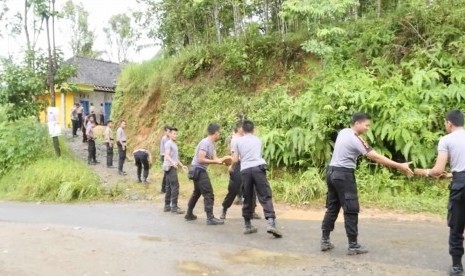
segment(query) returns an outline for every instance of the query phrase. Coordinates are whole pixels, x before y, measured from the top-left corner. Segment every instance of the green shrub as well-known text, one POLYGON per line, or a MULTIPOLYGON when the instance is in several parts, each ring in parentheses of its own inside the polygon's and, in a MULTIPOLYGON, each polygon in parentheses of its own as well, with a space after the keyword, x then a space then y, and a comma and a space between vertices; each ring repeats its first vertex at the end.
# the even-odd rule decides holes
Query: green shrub
POLYGON ((85 200, 94 199, 100 197, 102 193, 100 185, 100 179, 95 173, 91 172, 84 162, 71 157, 60 157, 62 158, 42 159, 37 161, 20 169, 10 171, 0 179, 0 198, 14 200, 39 200, 65 202, 77 200, 85 200))
POLYGON ((43 125, 38 123, 35 118, 28 118, 20 119, 14 122, 8 121, 0 113, 0 177, 10 170, 17 170, 45 156, 53 155, 53 148, 47 130, 43 125))

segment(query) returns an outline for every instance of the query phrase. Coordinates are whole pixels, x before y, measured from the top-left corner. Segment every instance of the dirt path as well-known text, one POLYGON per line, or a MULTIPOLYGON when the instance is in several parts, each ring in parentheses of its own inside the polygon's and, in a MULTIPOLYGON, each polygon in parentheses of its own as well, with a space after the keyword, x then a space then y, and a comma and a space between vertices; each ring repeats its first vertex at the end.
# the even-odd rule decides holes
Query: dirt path
MULTIPOLYGON (((202 203, 195 209, 199 219, 193 222, 186 222, 179 216, 163 212, 158 182, 148 186, 133 184, 135 177, 133 163, 126 167, 129 176, 120 177, 114 169, 108 169, 102 164, 91 167, 102 176, 107 185, 125 185, 125 202, 63 205, 14 203, 0 202, 0 275, 320 275, 446 275, 449 263, 447 248, 447 228, 443 219, 434 216, 420 215, 402 215, 365 209, 360 216, 360 241, 370 249, 370 254, 358 256, 347 256, 344 228, 340 218, 332 237, 336 247, 331 253, 319 252, 320 227, 324 209, 312 209, 304 210, 277 203, 278 226, 284 234, 284 239, 272 239, 265 232, 265 222, 260 220, 253 222, 259 229, 258 234, 243 236, 242 223, 239 206, 231 207, 225 226, 206 226, 202 203)), ((71 140, 71 147, 81 158, 86 159, 86 146, 76 139, 71 140)), ((104 162, 104 150, 98 150, 98 159, 104 162)), ((157 181, 160 175, 153 171, 152 181, 157 181)), ((216 213, 219 209, 220 200, 216 200, 216 213)), ((185 207, 185 197, 180 204, 185 207)))

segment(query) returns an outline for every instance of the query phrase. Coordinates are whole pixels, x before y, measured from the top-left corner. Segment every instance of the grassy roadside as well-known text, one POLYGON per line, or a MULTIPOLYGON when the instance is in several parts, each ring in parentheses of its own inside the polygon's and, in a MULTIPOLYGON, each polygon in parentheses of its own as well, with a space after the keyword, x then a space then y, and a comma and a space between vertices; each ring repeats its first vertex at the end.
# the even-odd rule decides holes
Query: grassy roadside
POLYGON ((54 155, 50 154, 20 168, 8 171, 5 175, 0 178, 0 199, 7 200, 34 201, 42 201, 65 202, 101 199, 104 194, 101 185, 101 180, 99 176, 90 170, 86 164, 82 161, 77 159, 70 151, 66 142, 60 139, 62 154, 61 158, 56 158, 54 155))

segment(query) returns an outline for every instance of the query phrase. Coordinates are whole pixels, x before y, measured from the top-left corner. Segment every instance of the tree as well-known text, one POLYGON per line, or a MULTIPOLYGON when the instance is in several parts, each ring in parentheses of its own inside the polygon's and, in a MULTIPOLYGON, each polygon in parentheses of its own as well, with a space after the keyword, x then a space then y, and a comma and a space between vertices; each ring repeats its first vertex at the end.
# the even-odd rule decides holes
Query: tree
POLYGON ((108 26, 103 29, 106 35, 109 44, 111 48, 107 53, 111 58, 112 54, 113 48, 116 48, 117 60, 119 62, 124 62, 128 61, 128 53, 135 48, 136 36, 133 28, 131 19, 128 15, 124 14, 118 14, 114 15, 109 19, 108 26))
POLYGON ((88 18, 89 14, 85 9, 82 3, 75 4, 72 0, 68 0, 64 5, 62 13, 62 17, 70 23, 70 27, 72 35, 69 44, 72 51, 73 55, 78 55, 86 57, 94 58, 98 57, 100 53, 94 51, 93 47, 95 36, 93 31, 89 30, 88 18))

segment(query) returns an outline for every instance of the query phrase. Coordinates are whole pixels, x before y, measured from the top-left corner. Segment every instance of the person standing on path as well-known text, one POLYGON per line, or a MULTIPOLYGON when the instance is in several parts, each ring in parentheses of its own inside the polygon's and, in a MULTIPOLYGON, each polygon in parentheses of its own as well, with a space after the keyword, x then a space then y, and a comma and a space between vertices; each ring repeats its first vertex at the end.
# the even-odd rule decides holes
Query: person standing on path
POLYGON ((95 115, 96 113, 95 107, 93 103, 90 103, 89 113, 92 115, 92 114, 95 115))
POLYGON ((463 236, 465 224, 465 143, 464 114, 459 110, 454 110, 447 113, 445 117, 445 128, 448 134, 440 139, 438 145, 438 152, 435 166, 431 169, 414 169, 415 174, 423 175, 427 177, 439 177, 444 174, 445 168, 448 160, 450 164, 452 175, 445 175, 452 178, 450 189, 448 208, 448 225, 450 229, 449 236, 449 253, 452 258, 452 266, 450 271, 450 275, 463 275, 463 270, 462 259, 464 252, 463 242, 464 238, 463 236))
POLYGON ((150 183, 148 180, 149 169, 152 164, 152 156, 148 150, 144 148, 142 148, 134 150, 133 154, 135 162, 135 164, 137 168, 137 178, 138 183, 148 184, 150 183), (142 172, 142 168, 143 170, 143 175, 142 172), (141 175, 142 173, 142 177, 141 179, 141 175))
POLYGON ((118 150, 119 157, 118 168, 118 172, 120 175, 124 175, 128 174, 123 170, 124 163, 126 159, 126 152, 127 140, 126 135, 124 130, 126 127, 126 121, 122 120, 118 129, 117 128, 116 138, 118 150))
POLYGON ((98 163, 96 159, 96 150, 95 139, 96 139, 94 131, 95 123, 93 120, 93 117, 89 117, 86 127, 86 134, 88 141, 88 164, 91 165, 95 165, 98 163))
POLYGON ((326 205, 327 209, 322 224, 322 228, 321 251, 327 251, 333 249, 334 245, 330 242, 330 232, 334 230, 335 222, 342 206, 344 213, 344 222, 349 245, 347 254, 352 255, 368 253, 368 251, 358 243, 358 223, 359 205, 357 187, 354 172, 356 165, 357 157, 363 155, 375 162, 383 165, 387 167, 395 168, 409 176, 413 175, 408 163, 398 163, 379 154, 368 145, 360 136, 368 131, 370 126, 370 115, 358 112, 353 114, 351 124, 351 128, 346 128, 340 131, 335 142, 332 158, 326 173, 326 178, 328 190, 326 205))
POLYGON ((86 132, 87 134, 86 127, 89 121, 89 117, 90 117, 88 114, 83 117, 82 127, 81 130, 82 128, 83 139, 83 143, 87 143, 88 139, 86 134, 86 132))
POLYGON ((259 202, 262 206, 267 223, 267 232, 277 238, 281 238, 282 234, 276 227, 276 217, 272 199, 272 191, 266 177, 267 165, 265 161, 262 157, 262 143, 260 139, 254 135, 254 126, 253 122, 249 120, 245 120, 242 125, 244 136, 237 138, 234 147, 232 166, 232 170, 237 166, 240 159, 240 170, 242 178, 243 191, 244 201, 242 209, 242 214, 245 224, 244 234, 249 234, 256 233, 257 229, 251 223, 255 207, 254 199, 255 195, 254 190, 257 192, 259 202))
POLYGON ((80 104, 76 103, 75 104, 71 110, 71 114, 70 115, 72 123, 72 135, 73 137, 77 137, 77 131, 79 127, 79 123, 78 112, 79 105, 80 104))
POLYGON ((207 217, 207 225, 219 225, 224 224, 224 221, 214 217, 213 213, 214 199, 214 193, 207 170, 209 164, 222 164, 226 157, 218 158, 216 154, 215 142, 220 138, 220 126, 216 124, 210 124, 207 130, 208 136, 200 141, 196 148, 195 154, 192 162, 193 176, 194 190, 188 203, 188 208, 185 219, 189 221, 198 218, 193 213, 196 204, 201 195, 204 197, 204 207, 207 217))
MULTIPOLYGON (((230 166, 229 171, 229 176, 228 192, 224 199, 222 204, 223 208, 222 213, 219 219, 226 219, 227 210, 231 207, 233 203, 236 196, 237 196, 239 201, 242 203, 242 193, 243 189, 242 184, 240 168, 240 161, 234 166, 235 167, 230 166)), ((244 135, 242 128, 242 122, 238 122, 234 128, 234 133, 230 141, 230 152, 233 157, 235 152, 235 148, 236 140, 244 135)), ((254 211, 253 216, 253 219, 260 219, 260 216, 254 211)), ((256 203, 255 199, 256 197, 254 189, 254 209, 255 210, 256 203)))
POLYGON ((104 110, 103 103, 101 103, 100 106, 99 111, 99 115, 100 125, 103 125, 101 126, 105 125, 104 110))
POLYGON ((106 128, 104 132, 104 138, 106 146, 107 156, 107 168, 113 168, 113 164, 114 146, 113 148, 114 143, 114 139, 112 127, 113 127, 113 123, 110 119, 107 123, 107 124, 106 128))
POLYGON ((177 170, 180 166, 183 170, 187 171, 187 167, 181 163, 179 156, 179 152, 178 147, 176 143, 177 137, 177 128, 170 128, 169 136, 169 140, 164 144, 165 149, 163 166, 164 174, 166 178, 166 186, 165 201, 164 212, 171 212, 175 214, 184 214, 184 211, 178 207, 179 185, 177 170))
MULTIPOLYGON (((165 148, 165 144, 169 139, 170 128, 169 126, 165 126, 164 129, 164 134, 161 139, 160 142, 160 157, 162 166, 163 166, 164 160, 165 148)), ((166 176, 164 172, 163 171, 163 176, 161 186, 161 193, 165 193, 166 191, 166 176)))
POLYGON ((81 129, 82 129, 84 121, 83 114, 83 106, 79 103, 77 103, 78 109, 77 107, 77 112, 79 123, 78 128, 81 129))

